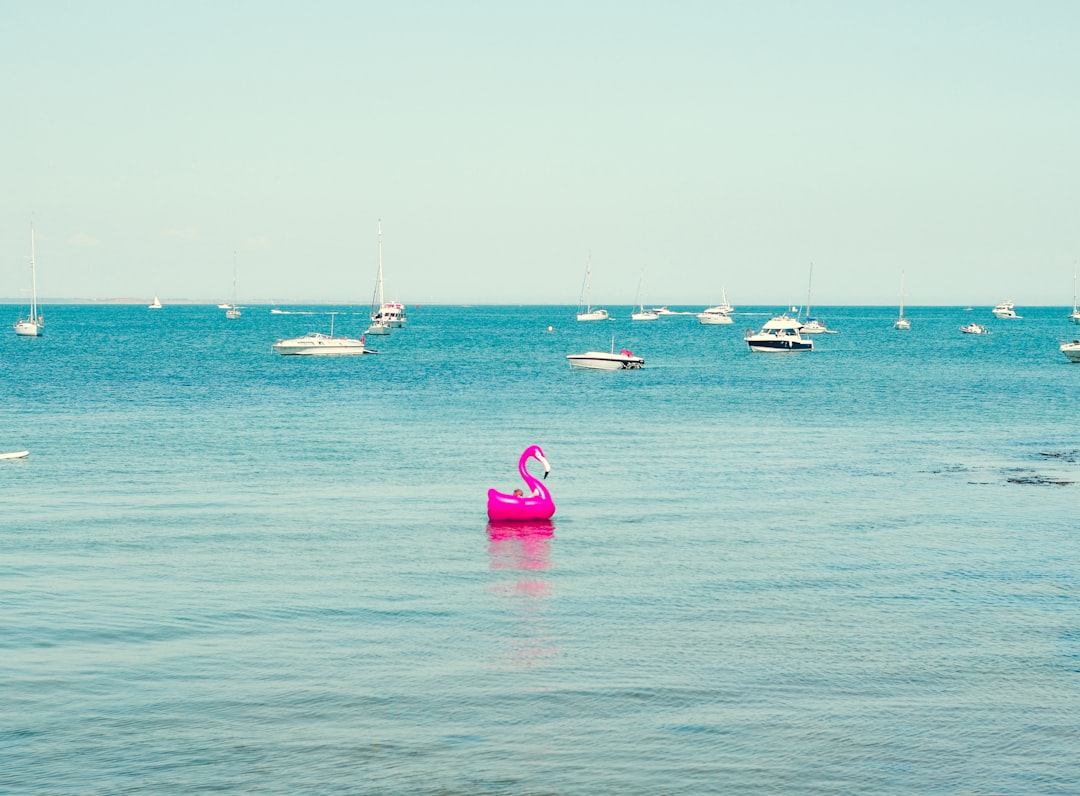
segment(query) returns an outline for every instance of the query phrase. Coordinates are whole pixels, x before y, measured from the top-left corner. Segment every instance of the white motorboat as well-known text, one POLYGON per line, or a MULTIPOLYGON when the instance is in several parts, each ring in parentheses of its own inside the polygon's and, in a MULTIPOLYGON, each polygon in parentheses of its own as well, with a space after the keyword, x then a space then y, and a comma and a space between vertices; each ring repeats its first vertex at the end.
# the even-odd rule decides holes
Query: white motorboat
POLYGON ((902 272, 901 279, 901 287, 900 294, 899 315, 898 319, 894 324, 894 328, 898 330, 910 330, 911 324, 909 320, 904 317, 904 278, 902 272))
POLYGON ((376 284, 372 302, 372 310, 370 316, 372 325, 367 332, 374 334, 387 334, 390 328, 402 328, 406 322, 405 306, 398 302, 389 302, 385 301, 382 254, 381 233, 381 218, 378 222, 377 234, 378 246, 378 267, 376 284))
POLYGON ((735 323, 728 313, 722 309, 722 305, 708 308, 697 314, 698 319, 700 324, 707 325, 729 325, 735 323))
POLYGON ((334 336, 334 317, 336 313, 331 312, 331 330, 329 335, 316 332, 310 332, 304 336, 278 341, 271 346, 279 354, 286 355, 338 356, 372 354, 378 352, 366 348, 363 334, 359 339, 334 336))
POLYGON ((666 306, 652 308, 650 311, 658 314, 659 315, 673 315, 678 314, 671 310, 666 306))
POLYGON ((606 370, 639 369, 643 367, 645 362, 642 357, 634 355, 631 351, 624 349, 616 353, 614 349, 614 340, 613 338, 610 352, 602 352, 592 351, 581 354, 566 355, 570 366, 577 368, 606 370))
POLYGON ((31 223, 31 254, 30 258, 31 278, 31 302, 29 314, 25 317, 19 318, 14 324, 14 331, 17 336, 28 337, 37 337, 42 335, 44 321, 37 304, 34 229, 31 223))
POLYGON ((591 272, 590 268, 591 258, 587 262, 586 270, 581 293, 579 297, 579 307, 575 318, 579 321, 597 321, 608 320, 610 316, 607 310, 602 308, 593 308, 591 304, 591 272))
POLYGON ((163 306, 158 297, 156 295, 152 302, 148 305, 148 309, 161 309, 163 306))
POLYGON ((1013 302, 1009 301, 998 303, 992 310, 992 314, 996 317, 1002 319, 1017 319, 1022 318, 1015 311, 1015 306, 1013 302))
POLYGON ((28 450, 24 450, 20 451, 0 453, 0 460, 13 459, 21 459, 26 457, 30 454, 28 450))
POLYGON ((813 341, 803 339, 800 333, 803 326, 798 320, 784 314, 771 319, 763 325, 760 331, 748 330, 744 338, 752 352, 790 352, 809 351, 813 350, 813 341))
POLYGON ((1080 340, 1073 340, 1073 341, 1065 343, 1060 346, 1060 350, 1071 362, 1080 363, 1080 340))
POLYGON ((988 329, 973 321, 970 323, 960 327, 960 332, 968 334, 988 334, 988 329))
POLYGON ((226 318, 232 320, 240 318, 242 314, 237 302, 237 253, 234 249, 234 267, 233 290, 232 303, 226 306, 226 318))

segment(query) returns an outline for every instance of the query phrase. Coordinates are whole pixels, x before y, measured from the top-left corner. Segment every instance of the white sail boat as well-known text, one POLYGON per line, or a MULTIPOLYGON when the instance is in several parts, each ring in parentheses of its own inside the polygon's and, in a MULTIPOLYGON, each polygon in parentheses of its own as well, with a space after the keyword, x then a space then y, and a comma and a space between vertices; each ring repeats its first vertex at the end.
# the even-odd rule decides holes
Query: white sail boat
POLYGON ((39 313, 36 292, 36 276, 34 230, 31 223, 31 255, 30 259, 31 275, 31 302, 29 315, 16 321, 13 327, 17 336, 36 337, 42 334, 44 323, 43 317, 39 313))
POLYGON ((638 306, 637 312, 632 312, 631 320, 638 321, 659 320, 660 314, 654 310, 645 310, 640 300, 641 289, 643 280, 643 274, 639 279, 639 283, 635 302, 638 306))
POLYGON ((912 324, 904 316, 904 275, 902 271, 901 278, 901 287, 900 294, 899 315, 898 319, 894 324, 894 328, 898 330, 910 330, 912 324))
POLYGON ((404 326, 406 322, 405 307, 401 302, 385 302, 383 272, 381 233, 381 218, 378 223, 378 271, 375 292, 372 303, 372 310, 370 316, 372 324, 366 332, 372 334, 387 334, 390 328, 399 328, 404 326), (376 297, 378 301, 377 310, 375 302, 376 297))
POLYGON ((822 322, 810 315, 811 309, 811 299, 812 277, 813 267, 811 262, 810 269, 810 275, 808 283, 808 293, 806 307, 806 320, 800 330, 800 334, 811 334, 834 333, 836 331, 828 329, 822 322))
POLYGON ((231 320, 240 318, 242 313, 237 304, 237 254, 234 249, 234 269, 233 290, 232 303, 226 310, 226 318, 231 320))
POLYGON ((587 261, 585 276, 583 283, 581 295, 579 297, 579 308, 576 317, 578 321, 592 321, 607 320, 609 317, 608 310, 601 308, 594 309, 591 305, 591 272, 590 268, 591 262, 591 256, 587 261))
POLYGON ((1074 302, 1072 311, 1068 317, 1071 322, 1076 324, 1080 324, 1080 308, 1078 308, 1077 299, 1077 275, 1076 266, 1074 262, 1073 294, 1074 302))
POLYGON ((163 306, 158 297, 155 294, 153 301, 148 305, 148 309, 161 309, 163 306))
POLYGON ((728 300, 726 294, 726 288, 722 288, 722 300, 721 304, 707 308, 697 315, 700 324, 705 325, 728 325, 733 324, 733 319, 729 316, 733 309, 728 300))

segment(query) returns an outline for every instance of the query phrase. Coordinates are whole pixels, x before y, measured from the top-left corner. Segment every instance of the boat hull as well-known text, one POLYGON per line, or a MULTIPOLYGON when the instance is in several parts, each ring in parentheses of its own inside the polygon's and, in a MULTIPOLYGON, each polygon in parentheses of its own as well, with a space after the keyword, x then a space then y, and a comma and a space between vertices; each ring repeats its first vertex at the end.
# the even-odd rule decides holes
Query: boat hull
POLYGON ((1059 348, 1066 358, 1075 363, 1080 363, 1080 340, 1069 343, 1065 343, 1059 348))
POLYGON ((41 327, 36 321, 30 320, 20 320, 14 324, 14 328, 16 336, 31 337, 36 337, 41 336, 42 332, 41 327))
POLYGON ((697 315, 700 324, 705 325, 730 325, 734 323, 733 319, 725 313, 715 312, 702 312, 697 315))
POLYGON ((583 369, 615 370, 628 369, 639 369, 643 367, 644 361, 643 357, 602 352, 589 352, 579 355, 567 355, 567 360, 572 367, 583 369))
POLYGON ((304 337, 280 341, 272 345, 273 350, 282 355, 295 356, 354 356, 377 352, 366 348, 363 341, 351 338, 329 337, 315 332, 304 337))
POLYGON ((764 340, 757 340, 747 339, 746 341, 751 352, 768 353, 790 353, 806 351, 813 351, 813 341, 776 339, 764 340))
POLYGON ((576 317, 578 321, 601 321, 610 319, 609 313, 605 310, 596 310, 588 312, 577 313, 576 317))

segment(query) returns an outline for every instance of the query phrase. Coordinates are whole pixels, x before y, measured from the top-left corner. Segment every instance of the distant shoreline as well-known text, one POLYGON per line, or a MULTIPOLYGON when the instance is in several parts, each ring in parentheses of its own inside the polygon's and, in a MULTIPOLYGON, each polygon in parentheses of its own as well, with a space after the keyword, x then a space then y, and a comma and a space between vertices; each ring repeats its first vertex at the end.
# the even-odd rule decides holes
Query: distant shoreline
MULTIPOLYGON (((126 297, 102 299, 68 298, 38 298, 38 305, 121 306, 148 306, 153 298, 134 298, 126 297)), ((567 307, 577 307, 577 303, 517 302, 404 302, 406 307, 526 307, 536 306, 567 307)), ((350 306, 369 307, 368 301, 280 301, 254 300, 240 303, 240 307, 266 307, 327 306, 331 307, 350 306)), ((219 306, 223 301, 163 297, 161 300, 164 306, 219 306)), ((975 308, 992 308, 996 302, 970 302, 965 304, 949 303, 933 303, 910 305, 906 307, 975 308)), ((834 307, 862 307, 872 308, 896 307, 895 303, 870 304, 850 303, 814 304, 814 310, 821 311, 834 307)), ((743 302, 740 307, 767 308, 788 308, 794 306, 783 302, 743 302)), ((1017 303, 1017 307, 1048 308, 1070 307, 1067 303, 1056 302, 1052 303, 1017 303)), ((705 302, 667 302, 666 306, 689 309, 710 306, 705 302)), ((0 298, 0 306, 23 306, 27 304, 27 298, 0 298)), ((608 306, 615 307, 636 306, 627 302, 608 302, 608 306)), ((736 307, 736 315, 740 310, 736 307)))

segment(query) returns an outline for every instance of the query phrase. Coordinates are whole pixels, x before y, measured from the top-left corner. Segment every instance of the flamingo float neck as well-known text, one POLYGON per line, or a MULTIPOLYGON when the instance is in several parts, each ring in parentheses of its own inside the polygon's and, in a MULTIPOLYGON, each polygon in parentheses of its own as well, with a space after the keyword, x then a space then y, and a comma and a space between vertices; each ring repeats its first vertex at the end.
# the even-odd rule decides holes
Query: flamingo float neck
POLYGON ((523 451, 518 464, 520 474, 522 478, 529 487, 532 494, 550 499, 550 494, 543 483, 527 471, 527 461, 531 458, 536 458, 544 467, 544 478, 550 471, 550 467, 539 446, 534 445, 523 451))

